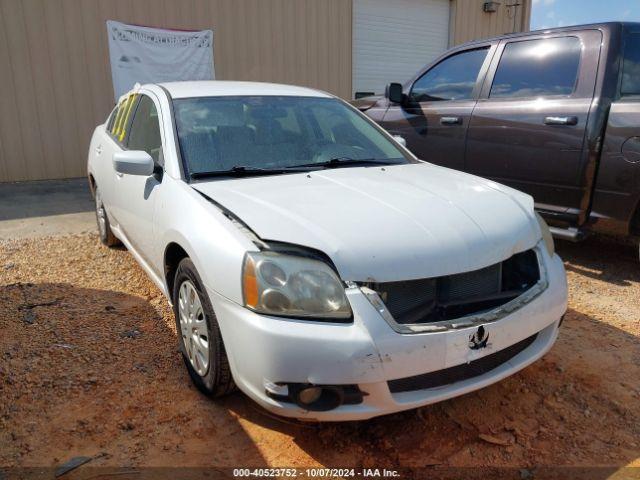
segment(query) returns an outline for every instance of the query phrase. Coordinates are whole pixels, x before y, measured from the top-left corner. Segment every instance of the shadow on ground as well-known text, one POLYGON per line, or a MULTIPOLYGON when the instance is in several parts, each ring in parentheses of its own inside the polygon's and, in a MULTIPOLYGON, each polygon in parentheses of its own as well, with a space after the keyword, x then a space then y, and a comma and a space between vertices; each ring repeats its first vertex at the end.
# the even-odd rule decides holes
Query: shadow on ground
MULTIPOLYGON (((24 279, 44 277, 42 253, 18 262, 11 275, 22 282, 0 285, 0 396, 0 465, 52 466, 78 455, 94 456, 93 466, 287 467, 328 466, 428 468, 429 479, 461 467, 465 478, 473 478, 473 472, 488 466, 535 470, 536 466, 608 467, 591 475, 575 474, 583 478, 608 478, 613 471, 640 459, 640 342, 638 336, 585 311, 579 301, 572 302, 556 346, 543 359, 514 376, 475 393, 427 407, 366 421, 340 424, 301 424, 272 416, 239 392, 215 401, 205 397, 192 387, 177 350, 174 321, 165 301, 147 281, 136 285, 144 275, 126 252, 98 248, 94 237, 63 241, 50 247, 68 256, 67 265, 81 273, 68 281, 82 285, 98 280, 110 288, 86 288, 69 283, 48 282, 28 283, 24 279), (116 292, 125 287, 129 293, 116 292)), ((559 246, 568 266, 598 272, 623 291, 638 287, 637 266, 622 247, 608 246, 606 262, 590 256, 603 253, 602 246, 586 244, 586 248, 559 246)), ((571 274, 589 282, 593 278, 579 271, 571 274)))
POLYGON ((573 272, 594 279, 603 281, 622 286, 629 286, 631 282, 640 282, 640 262, 638 246, 629 242, 618 241, 598 236, 592 236, 581 242, 575 243, 564 241, 556 241, 556 249, 565 262, 566 271, 573 272))
POLYGON ((3 426, 0 430, 0 466, 52 466, 79 455, 98 456, 91 466, 114 465, 127 467, 137 465, 173 466, 182 465, 266 465, 259 450, 227 408, 201 395, 191 384, 178 351, 173 325, 144 298, 117 292, 76 287, 68 284, 47 284, 17 283, 0 287, 0 354, 3 358, 0 373, 0 416, 3 426))

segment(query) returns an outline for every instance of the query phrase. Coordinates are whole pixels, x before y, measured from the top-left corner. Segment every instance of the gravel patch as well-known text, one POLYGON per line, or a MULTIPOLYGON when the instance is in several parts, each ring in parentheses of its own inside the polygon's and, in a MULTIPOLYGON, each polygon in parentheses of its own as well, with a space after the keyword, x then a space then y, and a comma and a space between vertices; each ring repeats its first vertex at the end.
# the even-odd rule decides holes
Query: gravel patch
POLYGON ((0 466, 58 466, 73 457, 94 457, 91 466, 347 466, 362 467, 475 466, 503 466, 532 467, 538 465, 609 466, 640 465, 640 267, 636 249, 591 239, 581 245, 560 244, 558 248, 567 265, 571 303, 556 346, 540 361, 516 375, 481 391, 428 407, 363 422, 340 424, 301 424, 272 417, 240 393, 213 402, 192 388, 176 346, 174 317, 166 301, 126 250, 102 247, 94 234, 0 242, 0 466))

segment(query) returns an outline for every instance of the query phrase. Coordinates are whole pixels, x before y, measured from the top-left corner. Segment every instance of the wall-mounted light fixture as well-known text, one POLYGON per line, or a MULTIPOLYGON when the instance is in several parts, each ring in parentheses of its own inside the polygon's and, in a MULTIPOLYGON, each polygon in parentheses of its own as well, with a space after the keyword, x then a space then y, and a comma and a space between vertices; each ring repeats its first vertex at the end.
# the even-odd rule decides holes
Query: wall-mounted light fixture
POLYGON ((483 11, 488 13, 492 13, 496 12, 501 3, 496 1, 485 1, 483 5, 483 11))

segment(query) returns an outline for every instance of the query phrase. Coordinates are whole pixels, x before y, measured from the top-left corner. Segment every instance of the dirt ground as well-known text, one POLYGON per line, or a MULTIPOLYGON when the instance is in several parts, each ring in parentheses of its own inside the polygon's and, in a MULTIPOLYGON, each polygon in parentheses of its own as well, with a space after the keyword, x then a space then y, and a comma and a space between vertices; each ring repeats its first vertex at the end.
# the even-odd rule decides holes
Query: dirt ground
POLYGON ((0 466, 53 466, 78 455, 97 456, 90 465, 129 467, 152 466, 282 467, 331 466, 377 467, 466 466, 640 466, 640 266, 636 249, 593 239, 578 245, 562 243, 557 248, 566 262, 570 289, 570 306, 556 346, 544 358, 513 377, 477 392, 432 406, 367 421, 342 424, 299 424, 272 417, 239 392, 217 402, 204 397, 192 386, 177 350, 174 319, 167 303, 126 250, 101 247, 95 235, 81 235, 0 243, 0 466))

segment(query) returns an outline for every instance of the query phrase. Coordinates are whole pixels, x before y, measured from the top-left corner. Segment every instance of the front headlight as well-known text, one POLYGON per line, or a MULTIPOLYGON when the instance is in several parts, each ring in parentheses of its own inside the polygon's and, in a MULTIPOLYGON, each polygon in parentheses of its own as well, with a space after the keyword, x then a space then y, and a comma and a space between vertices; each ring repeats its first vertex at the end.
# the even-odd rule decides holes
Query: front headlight
POLYGON ((555 252, 555 247, 553 238, 549 228, 545 220, 536 212, 535 213, 536 217, 538 221, 546 248, 550 256, 553 256, 555 252))
POLYGON ((272 252, 248 252, 245 256, 242 281, 245 306, 259 313, 297 317, 305 317, 335 319, 349 319, 352 313, 341 281, 332 269, 324 262, 303 257, 272 252))

